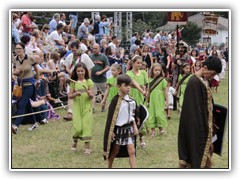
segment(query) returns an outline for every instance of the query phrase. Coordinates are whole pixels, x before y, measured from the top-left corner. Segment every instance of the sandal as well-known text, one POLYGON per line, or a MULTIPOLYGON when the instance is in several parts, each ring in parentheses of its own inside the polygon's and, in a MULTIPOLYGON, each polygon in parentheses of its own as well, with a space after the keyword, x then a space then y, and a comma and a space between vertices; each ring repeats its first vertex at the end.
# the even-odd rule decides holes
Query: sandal
POLYGON ((146 143, 143 141, 144 137, 140 137, 140 147, 145 148, 146 147, 146 143))
POLYGON ((86 155, 90 155, 91 154, 91 150, 89 149, 85 149, 84 154, 86 155))
POLYGON ((141 148, 145 148, 146 147, 146 143, 144 142, 143 141, 140 145, 141 148))
POLYGON ((65 120, 70 121, 72 120, 72 113, 70 112, 68 112, 66 116, 63 117, 65 120))
POLYGON ((152 132, 151 136, 152 138, 156 136, 155 132, 152 132))
POLYGON ((162 134, 164 134, 165 130, 161 127, 159 129, 159 133, 162 134))

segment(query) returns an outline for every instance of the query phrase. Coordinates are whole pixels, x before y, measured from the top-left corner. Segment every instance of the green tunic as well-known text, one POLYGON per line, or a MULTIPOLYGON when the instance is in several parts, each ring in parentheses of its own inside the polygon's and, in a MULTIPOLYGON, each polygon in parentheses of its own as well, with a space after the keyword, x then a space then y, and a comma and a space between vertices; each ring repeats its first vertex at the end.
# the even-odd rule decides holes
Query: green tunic
MULTIPOLYGON (((149 117, 147 121, 147 127, 152 128, 161 128, 159 127, 165 128, 167 125, 167 119, 166 117, 164 107, 165 109, 165 90, 167 87, 167 82, 164 78, 152 91, 150 95, 149 107, 148 109, 149 113, 149 117)), ((150 82, 153 80, 151 77, 150 82)))
MULTIPOLYGON (((139 71, 141 72, 139 76, 135 75, 132 71, 127 71, 127 73, 126 74, 130 76, 132 80, 135 80, 140 86, 145 85, 146 85, 147 81, 147 72, 144 70, 139 71)), ((136 101, 137 105, 143 104, 144 100, 144 97, 142 93, 138 91, 138 89, 134 87, 132 87, 130 91, 130 96, 136 101)))
MULTIPOLYGON (((182 83, 179 88, 179 103, 180 111, 182 109, 183 101, 186 87, 189 80, 191 76, 190 74, 182 83)), ((180 73, 178 80, 179 83, 184 76, 181 74, 180 73)))
POLYGON ((111 102, 114 96, 118 94, 118 89, 116 85, 117 85, 117 77, 112 77, 114 76, 110 77, 111 78, 107 79, 107 83, 106 84, 110 86, 108 97, 108 99, 107 99, 109 103, 111 102))
MULTIPOLYGON (((83 141, 88 142, 92 139, 93 116, 92 109, 92 104, 91 100, 88 95, 87 92, 81 92, 81 96, 77 96, 73 101, 73 138, 76 139, 78 138, 83 141)), ((91 79, 87 79, 89 80, 84 80, 83 82, 75 83, 71 83, 70 87, 71 89, 80 90, 85 90, 84 85, 87 89, 93 87, 93 83, 91 79)))

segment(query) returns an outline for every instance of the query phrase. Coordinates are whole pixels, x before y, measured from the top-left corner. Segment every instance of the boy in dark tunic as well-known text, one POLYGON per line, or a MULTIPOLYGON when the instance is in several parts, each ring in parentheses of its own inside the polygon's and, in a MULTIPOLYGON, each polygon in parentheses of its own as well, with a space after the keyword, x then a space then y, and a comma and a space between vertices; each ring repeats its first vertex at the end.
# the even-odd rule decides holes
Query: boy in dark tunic
POLYGON ((212 113, 213 107, 213 99, 211 90, 209 82, 216 74, 221 72, 222 67, 220 59, 216 57, 208 57, 203 64, 202 68, 198 72, 189 79, 186 89, 180 119, 179 129, 178 136, 178 143, 179 165, 180 168, 211 168, 211 158, 213 151, 212 136, 213 138, 213 117, 212 113))
POLYGON ((138 133, 138 129, 135 121, 136 115, 136 102, 128 95, 130 90, 131 84, 131 79, 127 74, 122 74, 117 77, 117 85, 119 89, 119 94, 114 97, 111 102, 109 108, 107 120, 105 129, 104 138, 104 153, 103 158, 108 160, 108 168, 112 168, 112 165, 115 157, 129 157, 129 160, 131 168, 136 168, 136 149, 135 151, 136 143, 136 136, 138 133))

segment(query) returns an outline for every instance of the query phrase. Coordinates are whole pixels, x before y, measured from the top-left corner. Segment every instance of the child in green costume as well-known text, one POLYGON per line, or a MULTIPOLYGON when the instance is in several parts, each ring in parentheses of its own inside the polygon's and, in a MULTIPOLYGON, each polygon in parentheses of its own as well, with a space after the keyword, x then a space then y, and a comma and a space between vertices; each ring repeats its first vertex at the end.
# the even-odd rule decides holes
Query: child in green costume
POLYGON ((70 92, 69 91, 68 97, 73 100, 73 139, 72 150, 76 150, 78 139, 84 141, 85 145, 85 149, 84 154, 88 156, 91 152, 90 147, 90 141, 92 138, 93 117, 92 106, 91 100, 93 96, 93 83, 89 76, 88 71, 86 65, 80 62, 76 65, 74 69, 71 77, 70 92))

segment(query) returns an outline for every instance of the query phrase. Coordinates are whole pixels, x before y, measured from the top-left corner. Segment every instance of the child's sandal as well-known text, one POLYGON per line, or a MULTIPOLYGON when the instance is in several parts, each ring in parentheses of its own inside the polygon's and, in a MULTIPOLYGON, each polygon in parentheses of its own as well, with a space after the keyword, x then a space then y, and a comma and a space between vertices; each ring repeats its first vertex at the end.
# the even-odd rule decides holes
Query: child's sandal
POLYGON ((143 141, 140 145, 141 148, 145 148, 146 147, 146 143, 144 142, 143 141))
POLYGON ((85 149, 84 154, 86 155, 90 155, 91 154, 91 150, 89 149, 85 149))

